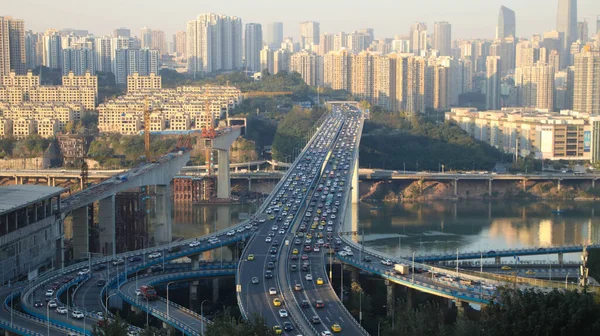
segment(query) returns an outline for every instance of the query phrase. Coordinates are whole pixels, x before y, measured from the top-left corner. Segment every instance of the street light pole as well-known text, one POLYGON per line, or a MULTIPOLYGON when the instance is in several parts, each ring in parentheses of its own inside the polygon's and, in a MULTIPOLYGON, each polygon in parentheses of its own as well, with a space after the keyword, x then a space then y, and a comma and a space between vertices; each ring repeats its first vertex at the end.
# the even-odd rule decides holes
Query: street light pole
POLYGON ((203 305, 205 302, 209 302, 209 300, 204 300, 203 302, 202 300, 201 307, 201 316, 202 320, 201 323, 202 321, 201 330, 201 334, 204 334, 204 325, 205 327, 203 312, 203 305))
POLYGON ((167 294, 166 299, 166 308, 167 320, 171 319, 170 318, 169 313, 169 285, 172 283, 174 283, 174 281, 170 281, 172 282, 168 282, 166 286, 166 290, 167 294))
POLYGON ((377 331, 377 335, 380 336, 380 326, 382 321, 381 319, 378 323, 377 331))
POLYGON ((47 303, 47 334, 48 336, 50 335, 50 331, 49 316, 49 306, 47 303))
POLYGON ((105 304, 105 315, 104 319, 106 320, 108 318, 109 298, 117 294, 117 292, 115 292, 107 296, 105 304))
POLYGON ((568 277, 570 274, 570 273, 569 271, 565 277, 565 289, 568 289, 568 277))
POLYGON ((414 283, 414 279, 415 265, 415 251, 413 251, 412 266, 412 283, 414 283))

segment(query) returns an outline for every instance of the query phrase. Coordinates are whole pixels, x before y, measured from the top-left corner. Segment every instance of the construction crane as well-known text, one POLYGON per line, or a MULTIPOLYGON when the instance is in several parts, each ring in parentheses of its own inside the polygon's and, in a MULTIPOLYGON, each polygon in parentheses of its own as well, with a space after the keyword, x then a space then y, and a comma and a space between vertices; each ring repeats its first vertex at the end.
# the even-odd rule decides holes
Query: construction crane
POLYGON ((214 124, 213 115, 210 109, 209 103, 207 99, 205 102, 205 113, 207 120, 202 130, 201 137, 206 140, 204 141, 205 149, 205 160, 207 168, 207 174, 209 177, 212 173, 211 161, 212 161, 210 156, 211 152, 211 148, 208 144, 215 138, 217 134, 214 128, 214 124))

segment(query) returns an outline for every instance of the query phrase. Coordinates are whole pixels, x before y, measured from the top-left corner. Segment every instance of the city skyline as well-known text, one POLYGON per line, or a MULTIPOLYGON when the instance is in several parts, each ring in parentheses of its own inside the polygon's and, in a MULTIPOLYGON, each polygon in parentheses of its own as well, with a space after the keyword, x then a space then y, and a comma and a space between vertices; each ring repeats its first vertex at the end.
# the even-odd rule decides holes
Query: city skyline
MULTIPOLYGON (((515 10, 518 29, 518 37, 529 37, 533 34, 556 29, 557 5, 556 1, 538 0, 523 2, 516 0, 493 1, 461 0, 450 3, 440 0, 426 0, 426 4, 395 3, 389 4, 382 0, 367 2, 354 2, 343 7, 330 8, 337 11, 338 15, 329 17, 331 10, 315 11, 316 6, 328 8, 334 4, 327 5, 313 0, 308 0, 299 5, 268 0, 261 0, 250 3, 237 3, 229 1, 199 5, 187 0, 177 2, 178 8, 173 12, 173 2, 165 3, 144 0, 143 7, 140 0, 135 0, 122 3, 115 0, 107 0, 102 3, 107 8, 121 8, 121 11, 111 11, 111 17, 85 10, 85 8, 71 6, 65 1, 53 2, 51 6, 39 0, 27 0, 21 1, 11 0, 3 5, 4 15, 10 15, 24 20, 26 29, 40 32, 51 28, 62 29, 67 28, 86 29, 98 36, 112 34, 115 28, 124 27, 131 29, 133 35, 137 35, 142 27, 164 30, 167 36, 171 36, 177 31, 185 29, 186 22, 195 18, 199 14, 208 12, 241 17, 244 22, 256 22, 264 25, 276 21, 283 22, 285 36, 292 36, 296 41, 299 37, 299 23, 303 21, 314 21, 322 23, 319 31, 333 33, 340 31, 351 31, 363 28, 374 28, 376 38, 391 37, 395 35, 407 35, 411 24, 415 22, 425 22, 432 26, 435 21, 448 21, 452 26, 453 38, 495 38, 498 9, 502 5, 515 10), (161 16, 168 11, 170 20, 165 21, 161 16), (381 13, 373 12, 385 6, 386 10, 381 13), (44 9, 32 12, 32 8, 44 9)), ((600 13, 600 3, 592 0, 578 0, 578 20, 587 20, 593 24, 600 13)))

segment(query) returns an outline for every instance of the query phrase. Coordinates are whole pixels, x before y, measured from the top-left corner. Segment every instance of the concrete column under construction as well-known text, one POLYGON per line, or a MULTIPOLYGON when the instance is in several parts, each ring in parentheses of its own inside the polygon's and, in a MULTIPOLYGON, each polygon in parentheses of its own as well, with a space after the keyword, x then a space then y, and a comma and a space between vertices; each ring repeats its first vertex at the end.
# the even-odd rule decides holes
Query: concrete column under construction
POLYGON ((115 195, 112 195, 99 201, 98 217, 99 219, 99 240, 101 253, 109 256, 116 254, 116 237, 115 214, 115 195))
POLYGON ((230 199, 231 195, 230 180, 230 173, 229 169, 230 165, 229 150, 224 150, 218 149, 218 163, 219 167, 218 171, 217 194, 217 198, 222 199, 230 199))
POLYGON ((170 187, 169 183, 164 185, 156 185, 156 205, 155 214, 156 220, 153 228, 154 236, 154 240, 157 245, 160 245, 170 243, 172 239, 172 225, 171 206, 172 208, 170 187))
POLYGON ((359 178, 358 159, 358 155, 356 158, 356 162, 354 163, 354 167, 353 171, 351 188, 352 198, 352 204, 356 204, 360 202, 359 186, 359 178))
POLYGON ((491 196, 492 196, 492 183, 493 179, 489 179, 488 183, 489 183, 488 191, 488 195, 491 196))
POLYGON ((395 312, 395 287, 396 287, 394 283, 388 280, 386 280, 387 297, 386 300, 387 316, 390 317, 394 316, 395 312))
POLYGON ((219 300, 219 278, 214 278, 213 281, 212 292, 213 290, 212 297, 212 302, 218 302, 219 300))
POLYGON ((458 179, 455 179, 454 184, 454 196, 456 197, 458 194, 458 179))
POLYGON ((87 253, 89 252, 89 228, 88 207, 87 205, 76 209, 71 212, 72 232, 72 236, 73 258, 76 259, 87 257, 87 253))
MULTIPOLYGON (((199 282, 200 281, 196 280, 190 282, 190 288, 189 292, 190 294, 190 303, 194 304, 197 303, 198 293, 198 288, 199 282)), ((197 255, 192 255, 188 257, 191 259, 191 264, 192 270, 198 270, 199 268, 200 258, 200 254, 195 254, 197 255)))

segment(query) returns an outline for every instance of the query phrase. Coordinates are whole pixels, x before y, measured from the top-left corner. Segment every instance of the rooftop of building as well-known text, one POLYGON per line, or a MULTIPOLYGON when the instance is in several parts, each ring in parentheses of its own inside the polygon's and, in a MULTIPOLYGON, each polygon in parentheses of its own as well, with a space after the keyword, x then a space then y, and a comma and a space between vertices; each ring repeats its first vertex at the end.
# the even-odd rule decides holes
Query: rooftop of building
POLYGON ((0 215, 13 211, 55 196, 58 196, 63 193, 66 189, 58 187, 31 185, 14 185, 12 186, 4 186, 0 187, 0 215))

